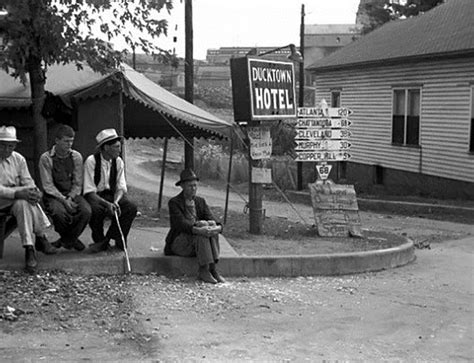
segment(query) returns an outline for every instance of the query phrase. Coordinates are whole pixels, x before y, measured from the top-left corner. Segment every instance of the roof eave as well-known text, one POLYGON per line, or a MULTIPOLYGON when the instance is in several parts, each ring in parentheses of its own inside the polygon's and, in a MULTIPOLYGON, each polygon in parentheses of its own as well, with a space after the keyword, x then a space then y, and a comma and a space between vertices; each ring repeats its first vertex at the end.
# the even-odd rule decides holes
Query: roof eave
POLYGON ((325 72, 342 70, 350 68, 362 68, 391 65, 397 64, 401 62, 410 63, 427 60, 435 60, 452 59, 461 58, 467 56, 474 56, 474 49, 466 49, 457 51, 440 53, 436 53, 401 57, 369 61, 348 63, 340 65, 332 65, 317 67, 313 67, 311 66, 305 69, 311 72, 318 73, 325 72))

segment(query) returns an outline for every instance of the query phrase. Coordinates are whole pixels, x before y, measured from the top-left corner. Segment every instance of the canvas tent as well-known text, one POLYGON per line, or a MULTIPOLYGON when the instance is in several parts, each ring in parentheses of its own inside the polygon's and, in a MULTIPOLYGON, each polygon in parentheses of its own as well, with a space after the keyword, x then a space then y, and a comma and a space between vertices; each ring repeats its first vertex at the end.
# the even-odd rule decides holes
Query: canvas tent
MULTIPOLYGON (((219 137, 229 137, 235 124, 221 119, 167 91, 127 65, 123 65, 120 69, 106 74, 97 73, 87 66, 80 70, 73 64, 50 66, 47 71, 45 87, 48 97, 43 113, 52 121, 70 123, 77 131, 75 147, 86 156, 94 147, 94 136, 103 128, 114 127, 126 137, 219 137)), ((32 141, 32 123, 29 111, 31 104, 29 84, 22 84, 3 71, 0 71, 0 124, 12 124, 18 127, 21 139, 32 141)))

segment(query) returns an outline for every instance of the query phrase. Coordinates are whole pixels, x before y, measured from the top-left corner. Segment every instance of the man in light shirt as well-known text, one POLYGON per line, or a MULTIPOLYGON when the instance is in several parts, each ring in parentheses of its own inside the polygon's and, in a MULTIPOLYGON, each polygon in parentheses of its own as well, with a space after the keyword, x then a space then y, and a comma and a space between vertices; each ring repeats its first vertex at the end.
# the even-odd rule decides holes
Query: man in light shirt
POLYGON ((83 159, 81 155, 78 151, 72 149, 72 145, 74 141, 75 133, 73 129, 67 125, 60 125, 56 132, 55 144, 51 149, 41 155, 39 163, 39 169, 44 193, 43 200, 47 213, 51 216, 56 232, 60 234, 60 239, 52 245, 56 247, 63 247, 67 249, 74 249, 80 251, 84 250, 85 246, 79 239, 79 237, 87 225, 91 215, 91 209, 88 203, 81 195, 83 183, 83 159))
POLYGON ((25 263, 27 271, 34 272, 37 267, 36 249, 46 254, 55 254, 57 251, 48 241, 46 237, 46 229, 51 225, 47 217, 39 204, 42 195, 30 175, 25 158, 20 154, 14 151, 15 147, 20 140, 17 139, 15 126, 0 126, 0 211, 12 214, 16 219, 21 241, 25 250, 25 263))
POLYGON ((89 225, 92 231, 92 238, 94 242, 89 248, 87 252, 94 253, 107 250, 111 239, 115 240, 115 246, 123 251, 130 228, 137 212, 137 206, 126 197, 127 189, 125 177, 124 163, 120 156, 121 150, 121 137, 116 134, 116 129, 104 129, 96 135, 97 152, 87 158, 84 165, 84 181, 83 194, 93 210, 89 225), (104 235, 104 220, 107 216, 112 221, 109 230, 104 235), (119 217, 119 221, 125 241, 121 239, 120 232, 116 223, 115 212, 119 217))

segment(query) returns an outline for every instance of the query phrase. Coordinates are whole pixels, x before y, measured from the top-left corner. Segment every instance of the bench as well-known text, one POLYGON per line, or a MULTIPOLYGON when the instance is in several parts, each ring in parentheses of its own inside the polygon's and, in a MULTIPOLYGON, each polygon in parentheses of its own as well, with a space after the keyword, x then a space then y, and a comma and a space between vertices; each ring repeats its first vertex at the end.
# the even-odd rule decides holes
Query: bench
POLYGON ((17 225, 15 217, 7 213, 1 212, 0 213, 0 259, 2 259, 3 258, 4 246, 5 239, 14 231, 17 226, 17 225))

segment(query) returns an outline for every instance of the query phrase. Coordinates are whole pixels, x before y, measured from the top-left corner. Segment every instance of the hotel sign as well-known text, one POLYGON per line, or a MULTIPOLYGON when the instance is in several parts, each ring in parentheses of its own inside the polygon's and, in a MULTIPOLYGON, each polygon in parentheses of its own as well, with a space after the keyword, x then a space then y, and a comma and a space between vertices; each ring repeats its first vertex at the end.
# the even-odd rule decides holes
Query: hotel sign
POLYGON ((295 81, 294 66, 292 62, 271 61, 269 60, 249 58, 231 58, 231 72, 235 122, 242 122, 268 120, 278 120, 292 118, 296 118, 297 109, 295 91, 295 81))

